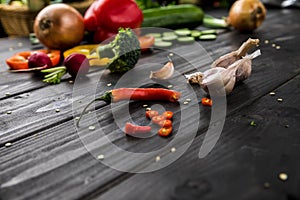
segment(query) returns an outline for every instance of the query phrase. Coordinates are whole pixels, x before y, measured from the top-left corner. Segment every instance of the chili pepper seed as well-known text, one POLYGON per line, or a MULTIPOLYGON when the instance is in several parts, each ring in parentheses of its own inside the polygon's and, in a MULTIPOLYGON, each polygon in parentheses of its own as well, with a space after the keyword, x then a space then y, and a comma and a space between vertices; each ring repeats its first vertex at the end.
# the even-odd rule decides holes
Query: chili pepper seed
POLYGON ((80 117, 76 116, 78 117, 75 117, 75 120, 79 120, 80 117))
POLYGON ((287 128, 291 127, 287 124, 283 127, 287 128))
POLYGON ((277 101, 279 102, 283 102, 283 99, 282 98, 278 98, 277 101))
POLYGON ((12 144, 11 142, 7 142, 6 144, 5 142, 5 147, 9 147, 13 145, 12 144))
POLYGON ((276 93, 274 92, 270 92, 269 95, 271 96, 275 96, 276 93))
POLYGON ((146 111, 150 111, 151 109, 152 108, 148 107, 147 106, 146 111))
POLYGON ((189 103, 188 101, 184 101, 183 104, 185 105, 189 103))
POLYGON ((267 44, 269 43, 269 40, 265 40, 264 43, 267 44))
POLYGON ((166 87, 171 88, 173 87, 173 85, 169 85, 166 87))
POLYGON ((148 106, 149 105, 145 104, 144 103, 143 108, 147 108, 148 106))
POLYGON ((75 82, 72 80, 70 80, 69 83, 72 84, 75 82))
POLYGON ((93 129, 94 131, 96 127, 94 126, 89 126, 88 129, 92 131, 93 129))
POLYGON ((107 84, 108 88, 109 87, 113 85, 110 83, 107 84))
POLYGON ((12 111, 7 111, 7 114, 12 114, 12 111))
POLYGON ((276 47, 276 43, 275 45, 273 42, 272 47, 276 47))
POLYGON ((288 175, 285 173, 280 173, 278 176, 279 179, 283 181, 286 181, 288 179, 288 175))
POLYGON ((8 92, 4 94, 6 95, 4 96, 8 96, 12 95, 8 92))
POLYGON ((281 47, 280 46, 276 46, 276 49, 280 49, 281 47))
POLYGON ((189 98, 185 100, 188 102, 191 102, 191 99, 189 98))
POLYGON ((160 159, 160 156, 156 156, 155 160, 156 162, 160 161, 161 157, 160 159))
POLYGON ((58 112, 56 113, 60 112, 60 109, 55 109, 55 112, 58 112))
POLYGON ((103 160, 104 158, 104 156, 105 155, 101 154, 97 156, 98 161, 99 160, 103 160))
POLYGON ((174 146, 172 149, 171 147, 171 151, 173 154, 176 150, 176 148, 174 146))

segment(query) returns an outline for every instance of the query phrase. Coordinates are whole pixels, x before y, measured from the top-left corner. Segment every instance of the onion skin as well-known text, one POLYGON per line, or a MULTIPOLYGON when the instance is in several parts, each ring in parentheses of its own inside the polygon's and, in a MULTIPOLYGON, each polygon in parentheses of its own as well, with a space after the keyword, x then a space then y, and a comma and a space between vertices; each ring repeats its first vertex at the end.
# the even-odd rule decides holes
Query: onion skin
POLYGON ((261 26, 266 16, 266 9, 262 2, 259 0, 237 0, 231 7, 229 11, 229 15, 226 20, 228 21, 226 22, 237 30, 241 32, 251 32, 261 26))
POLYGON ((36 35, 40 42, 50 49, 65 50, 75 46, 79 44, 82 40, 84 36, 84 23, 82 15, 74 8, 66 4, 60 3, 55 3, 57 4, 52 4, 46 7, 40 11, 35 19, 34 26, 34 31, 36 35))

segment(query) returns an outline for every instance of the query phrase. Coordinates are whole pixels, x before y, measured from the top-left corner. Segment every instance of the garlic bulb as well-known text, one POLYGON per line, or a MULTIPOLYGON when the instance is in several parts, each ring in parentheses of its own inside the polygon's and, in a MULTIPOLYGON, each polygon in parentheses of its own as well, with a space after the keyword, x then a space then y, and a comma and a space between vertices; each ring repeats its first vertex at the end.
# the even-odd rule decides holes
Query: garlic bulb
MULTIPOLYGON (((250 76, 251 70, 251 64, 252 64, 251 60, 262 54, 261 53, 259 49, 253 53, 249 55, 244 56, 243 58, 238 60, 226 68, 220 67, 216 67, 209 69, 202 73, 201 72, 197 72, 189 75, 186 75, 186 79, 187 77, 189 83, 197 83, 209 94, 209 90, 219 90, 219 89, 224 87, 226 94, 229 94, 233 89, 235 85, 235 84, 238 80, 248 78, 249 74, 250 76), (249 72, 249 66, 250 67, 250 74, 249 72)), ((213 92, 216 93, 215 91, 213 92)))
POLYGON ((221 67, 226 68, 228 67, 236 61, 240 59, 247 54, 247 53, 253 46, 257 46, 259 43, 259 39, 252 39, 250 38, 240 46, 238 50, 231 52, 222 56, 216 60, 212 63, 211 67, 221 67))

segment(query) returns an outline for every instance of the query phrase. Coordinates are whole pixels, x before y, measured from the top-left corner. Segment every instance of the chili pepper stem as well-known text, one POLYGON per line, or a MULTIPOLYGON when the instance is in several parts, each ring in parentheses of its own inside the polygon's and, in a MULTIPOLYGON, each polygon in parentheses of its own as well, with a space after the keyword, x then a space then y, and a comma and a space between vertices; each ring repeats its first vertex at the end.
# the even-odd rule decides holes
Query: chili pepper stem
POLYGON ((104 93, 105 94, 101 96, 97 98, 96 98, 87 104, 84 108, 80 115, 76 124, 77 127, 79 127, 79 123, 86 111, 90 106, 91 105, 97 101, 104 101, 108 103, 110 103, 112 99, 112 96, 111 91, 108 91, 104 93))

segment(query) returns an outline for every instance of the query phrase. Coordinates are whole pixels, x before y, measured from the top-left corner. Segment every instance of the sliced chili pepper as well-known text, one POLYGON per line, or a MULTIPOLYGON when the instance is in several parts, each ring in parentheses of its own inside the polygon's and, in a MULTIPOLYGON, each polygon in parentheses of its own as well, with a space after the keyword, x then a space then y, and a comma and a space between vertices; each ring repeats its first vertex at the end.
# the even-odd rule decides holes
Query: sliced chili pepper
POLYGON ((155 116, 159 115, 158 111, 152 110, 147 110, 146 113, 146 117, 150 119, 151 119, 155 116))
POLYGON ((135 125, 131 123, 127 122, 125 126, 125 133, 128 134, 144 133, 147 133, 151 131, 153 129, 149 126, 143 126, 135 125))
POLYGON ((173 112, 171 111, 165 111, 163 114, 163 116, 167 119, 171 120, 173 117, 173 112))
POLYGON ((13 70, 28 69, 28 59, 35 51, 46 53, 49 57, 51 61, 53 66, 55 66, 59 64, 60 60, 60 51, 58 50, 49 50, 43 49, 41 50, 20 52, 7 59, 6 60, 7 65, 13 70))
POLYGON ((163 137, 165 137, 169 136, 172 132, 172 126, 170 127, 164 127, 159 129, 158 134, 163 137))
POLYGON ((165 120, 165 117, 162 115, 159 115, 152 117, 151 121, 153 122, 151 123, 158 124, 165 120))
POLYGON ((159 121, 157 124, 161 127, 166 127, 164 128, 172 127, 172 121, 168 119, 164 119, 166 120, 159 121))
POLYGON ((78 121, 77 122, 77 127, 79 124, 80 120, 88 107, 93 103, 96 101, 104 101, 109 103, 112 102, 116 102, 124 100, 146 100, 144 101, 159 100, 164 101, 175 102, 180 98, 181 94, 180 92, 174 90, 170 90, 161 88, 117 88, 119 89, 114 89, 106 92, 101 96, 93 100, 92 102, 88 103, 81 113, 81 114, 78 121))
POLYGON ((207 106, 212 106, 212 100, 209 98, 204 97, 203 99, 202 97, 201 103, 202 101, 202 105, 207 106))

